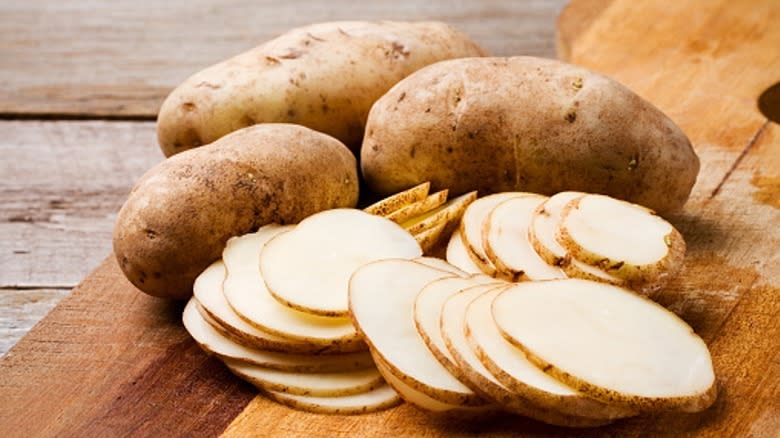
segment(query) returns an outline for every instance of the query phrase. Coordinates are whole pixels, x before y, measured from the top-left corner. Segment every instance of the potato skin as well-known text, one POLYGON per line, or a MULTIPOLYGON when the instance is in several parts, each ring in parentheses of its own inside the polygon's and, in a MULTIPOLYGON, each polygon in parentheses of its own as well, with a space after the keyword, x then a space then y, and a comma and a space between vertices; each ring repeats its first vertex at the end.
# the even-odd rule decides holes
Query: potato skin
POLYGON ((689 141, 679 128, 659 110, 617 82, 579 67, 557 61, 530 57, 473 58, 444 61, 420 70, 400 82, 374 104, 369 115, 361 156, 362 173, 369 188, 381 194, 395 192, 423 181, 431 181, 433 191, 448 187, 452 196, 478 189, 481 195, 506 191, 526 191, 551 195, 563 191, 580 191, 605 194, 665 212, 678 210, 687 200, 699 170, 699 160, 689 141))
POLYGON ((440 22, 332 22, 297 28, 242 54, 210 67, 192 76, 174 90, 163 103, 158 116, 158 139, 164 154, 168 156, 211 142, 235 130, 258 123, 283 122, 300 124, 333 136, 345 143, 357 155, 361 143, 366 119, 371 105, 398 81, 422 67, 441 60, 467 56, 485 56, 485 52, 464 34, 440 22))
POLYGON ((209 264, 220 257, 226 242, 230 237, 250 232, 267 223, 295 223, 312 214, 325 209, 356 206, 359 192, 356 160, 347 148, 336 139, 301 126, 289 124, 265 124, 242 129, 211 144, 170 158, 148 171, 136 184, 118 215, 113 234, 114 252, 121 268, 129 280, 137 287, 149 295, 186 300, 191 294, 194 280, 209 264))

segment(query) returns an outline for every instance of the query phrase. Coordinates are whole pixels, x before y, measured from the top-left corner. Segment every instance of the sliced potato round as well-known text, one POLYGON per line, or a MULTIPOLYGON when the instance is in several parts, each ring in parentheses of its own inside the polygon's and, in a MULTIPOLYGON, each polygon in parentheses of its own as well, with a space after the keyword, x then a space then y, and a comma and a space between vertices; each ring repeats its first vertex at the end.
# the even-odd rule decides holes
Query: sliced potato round
POLYGON ((450 297, 443 305, 441 313, 441 329, 443 340, 457 367, 456 376, 473 389, 505 410, 550 424, 569 427, 591 427, 607 424, 609 420, 588 418, 563 414, 553 409, 543 408, 507 388, 487 370, 467 341, 465 317, 469 305, 476 299, 486 294, 490 301, 508 285, 500 286, 487 284, 472 287, 450 297))
POLYGON ((525 352, 534 363, 556 378, 595 398, 621 403, 646 411, 673 409, 696 411, 704 409, 714 402, 716 395, 715 377, 709 352, 706 345, 683 320, 659 305, 626 289, 606 284, 577 279, 517 284, 502 292, 493 302, 492 314, 496 324, 506 338, 525 352))
POLYGON ((384 217, 391 213, 396 211, 403 207, 422 200, 428 196, 430 186, 430 182, 423 183, 383 199, 365 208, 364 211, 368 213, 384 217))
POLYGON ((370 391, 356 394, 334 397, 295 395, 281 392, 267 391, 266 394, 275 401, 292 408, 303 411, 320 414, 349 415, 363 414, 385 410, 401 404, 402 400, 394 389, 388 385, 384 385, 370 391))
POLYGON ((365 350, 366 346, 349 319, 317 316, 292 309, 278 302, 269 292, 260 273, 259 266, 260 253, 264 245, 274 236, 259 232, 231 239, 223 252, 223 259, 228 273, 223 285, 224 296, 234 311, 247 322, 261 330, 289 339, 312 345, 324 352, 344 352, 365 350))
POLYGON ((556 231, 563 209, 567 203, 574 199, 585 195, 585 193, 579 192, 568 191, 566 192, 560 192, 551 196, 534 211, 528 226, 528 238, 536 252, 544 261, 553 266, 563 266, 569 257, 565 249, 556 241, 556 231))
POLYGON ((445 344, 440 325, 443 305, 447 299, 463 290, 486 282, 495 284, 495 280, 490 277, 476 275, 468 278, 452 277, 437 279, 427 284, 421 289, 414 302, 414 321, 418 332, 431 352, 444 367, 457 378, 459 370, 445 344))
POLYGON ((229 359, 223 361, 233 373, 261 389, 289 394, 330 397, 342 396, 367 392, 385 385, 384 379, 375 367, 360 370, 326 373, 306 373, 275 370, 266 368, 240 361, 229 359))
POLYGON ((443 205, 447 200, 448 194, 448 190, 443 190, 428 196, 422 200, 408 205, 385 216, 388 219, 399 224, 403 223, 413 218, 424 214, 433 210, 443 205))
POLYGON ((472 274, 466 272, 444 260, 436 257, 423 256, 411 260, 439 270, 453 274, 460 277, 467 277, 472 274))
POLYGON ((650 283, 657 283, 659 277, 666 277, 681 268, 685 252, 685 243, 680 233, 669 223, 647 208, 602 195, 585 195, 569 202, 563 210, 556 236, 558 243, 576 259, 599 268, 615 276, 629 280, 650 283))
POLYGON ((315 343, 302 342, 275 335, 269 332, 259 329, 243 320, 233 311, 223 293, 222 286, 227 273, 222 260, 212 263, 196 280, 193 289, 195 297, 203 311, 219 325, 214 327, 224 335, 246 346, 259 349, 280 352, 322 354, 329 352, 339 352, 339 348, 332 348, 315 343))
POLYGON ((251 349, 235 342, 219 333, 197 308, 197 302, 193 297, 185 307, 182 318, 185 328, 197 343, 206 351, 224 359, 233 359, 271 369, 295 372, 332 372, 365 369, 374 366, 369 352, 363 352, 335 355, 322 355, 318 356, 290 354, 251 349))
POLYGON ((260 271, 270 293, 281 303, 291 308, 314 315, 327 316, 348 316, 348 292, 349 278, 358 267, 376 260, 391 258, 414 258, 422 255, 422 250, 412 235, 390 220, 354 209, 333 209, 313 215, 304 220, 291 232, 279 235, 266 244, 260 256, 260 271))
POLYGON ((527 280, 542 280, 566 278, 564 272, 559 268, 548 264, 537 253, 529 241, 528 234, 529 223, 534 212, 547 198, 540 195, 526 195, 505 200, 496 206, 488 215, 483 223, 482 234, 482 240, 486 256, 496 268, 501 278, 506 278, 512 281, 527 280))
POLYGON ((449 373, 430 351, 416 329, 413 313, 415 298, 424 285, 434 280, 453 275, 409 260, 389 259, 367 264, 357 270, 350 281, 350 311, 353 321, 365 338, 375 355, 380 356, 392 371, 408 385, 443 403, 457 405, 485 405, 484 401, 449 373))
POLYGON ((483 273, 482 269, 472 260, 464 243, 459 231, 456 230, 450 238, 446 252, 446 258, 448 263, 467 273, 472 274, 483 273))
POLYGON ((416 234, 440 224, 446 224, 460 219, 468 206, 477 198, 477 192, 473 191, 450 200, 443 205, 419 216, 411 218, 411 219, 402 223, 403 227, 413 234, 416 234))
POLYGON ((440 413, 444 412, 449 413, 482 413, 494 410, 494 406, 461 406, 444 403, 430 397, 424 393, 415 389, 393 374, 392 367, 386 364, 382 358, 374 355, 376 366, 389 385, 394 388, 403 399, 414 406, 423 410, 440 413))
POLYGON ((625 281, 608 273, 597 267, 589 265, 571 257, 563 247, 556 241, 556 233, 563 209, 571 201, 586 194, 579 192, 560 192, 550 197, 536 209, 531 218, 528 229, 528 238, 533 248, 541 258, 550 265, 559 267, 568 277, 581 278, 618 285, 624 285, 625 281))
POLYGON ((588 397, 545 373, 531 362, 521 350, 513 346, 504 338, 493 320, 491 309, 493 301, 500 291, 491 291, 476 298, 469 304, 465 316, 465 335, 469 345, 482 364, 498 381, 512 392, 541 408, 552 410, 568 416, 601 420, 611 420, 636 415, 635 410, 621 406, 613 406, 588 397))
POLYGON ((470 204, 463 215, 460 226, 460 234, 468 254, 476 265, 485 273, 492 276, 496 274, 496 268, 486 255, 482 239, 482 226, 489 213, 500 203, 511 198, 519 196, 530 196, 531 194, 519 192, 505 192, 491 195, 480 198, 470 204))

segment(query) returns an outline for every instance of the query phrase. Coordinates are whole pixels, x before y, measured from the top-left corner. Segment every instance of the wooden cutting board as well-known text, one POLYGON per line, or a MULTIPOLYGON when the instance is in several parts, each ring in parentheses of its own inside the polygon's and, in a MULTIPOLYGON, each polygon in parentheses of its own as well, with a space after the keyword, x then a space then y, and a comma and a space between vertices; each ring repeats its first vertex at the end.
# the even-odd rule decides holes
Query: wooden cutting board
MULTIPOLYGON (((702 170, 692 197, 683 212, 671 218, 687 239, 689 252, 683 274, 656 299, 688 321, 710 346, 721 393, 714 407, 700 414, 667 414, 632 419, 576 434, 586 436, 655 436, 662 435, 729 436, 775 436, 780 430, 780 177, 780 127, 758 111, 756 102, 762 92, 780 79, 780 8, 775 1, 637 2, 626 0, 583 0, 571 2, 559 19, 559 51, 566 59, 618 79, 668 113, 691 138, 702 161, 702 170)), ((296 412, 259 397, 253 389, 230 375, 218 361, 207 356, 190 340, 179 322, 182 304, 161 301, 137 292, 124 278, 110 256, 0 361, 0 436, 228 435, 233 436, 463 436, 481 433, 498 436, 571 435, 575 432, 509 416, 487 421, 439 420, 405 405, 381 413, 358 416, 326 416, 296 412)))

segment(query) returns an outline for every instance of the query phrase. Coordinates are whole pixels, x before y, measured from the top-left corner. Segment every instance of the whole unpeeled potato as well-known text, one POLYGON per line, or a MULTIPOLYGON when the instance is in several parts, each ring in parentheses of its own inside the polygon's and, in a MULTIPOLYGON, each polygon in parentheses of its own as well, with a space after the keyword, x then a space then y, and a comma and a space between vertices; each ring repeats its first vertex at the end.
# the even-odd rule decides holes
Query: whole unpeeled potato
POLYGON ((168 156, 211 142, 235 130, 258 123, 283 122, 300 124, 336 137, 358 154, 368 112, 373 103, 402 78, 425 66, 442 60, 467 56, 485 56, 485 52, 464 34, 443 23, 435 22, 355 22, 322 23, 294 29, 253 49, 197 73, 176 88, 163 103, 158 116, 158 139, 163 152, 168 156))
POLYGON ((349 150, 336 139, 301 126, 289 124, 265 124, 242 129, 211 144, 170 158, 150 170, 139 180, 119 213, 113 236, 114 252, 121 268, 129 280, 142 291, 154 296, 183 299, 191 295, 194 280, 209 264, 220 257, 226 242, 230 237, 247 233, 267 223, 293 224, 312 214, 326 209, 356 206, 359 192, 356 160, 349 150))
POLYGON ((444 61, 420 70, 400 82, 374 104, 369 115, 361 156, 362 173, 369 188, 380 193, 392 193, 425 181, 431 181, 431 191, 446 188, 454 195, 477 189, 483 194, 507 191, 524 191, 547 194, 565 191, 601 193, 643 205, 662 212, 678 209, 686 202, 699 170, 699 161, 688 139, 674 123, 655 107, 615 81, 582 68, 557 61, 528 57, 473 58, 444 61))

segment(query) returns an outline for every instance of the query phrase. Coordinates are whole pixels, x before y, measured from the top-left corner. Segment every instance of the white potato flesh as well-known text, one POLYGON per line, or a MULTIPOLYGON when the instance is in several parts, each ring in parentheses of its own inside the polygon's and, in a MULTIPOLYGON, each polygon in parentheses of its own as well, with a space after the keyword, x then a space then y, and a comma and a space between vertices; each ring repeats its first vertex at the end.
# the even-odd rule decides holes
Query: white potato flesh
POLYGON ((560 266, 566 276, 596 280, 618 285, 624 284, 624 280, 614 276, 597 267, 589 265, 570 256, 564 247, 559 244, 556 238, 557 229, 564 207, 571 201, 586 194, 581 192, 560 192, 550 197, 536 209, 529 224, 528 236, 532 246, 542 259, 552 266, 560 266))
POLYGON ((222 287, 226 274, 224 263, 220 260, 209 266, 196 280, 193 287, 193 294, 203 310, 233 337, 238 339, 247 346, 274 351, 297 353, 312 353, 321 351, 322 347, 285 338, 257 328, 244 321, 233 311, 223 293, 222 287))
POLYGON ((448 272, 460 277, 468 277, 470 274, 442 259, 434 257, 425 257, 419 257, 412 260, 430 267, 441 270, 445 272, 448 272))
POLYGON ((259 269, 260 254, 264 246, 273 236, 260 232, 230 239, 223 253, 223 260, 227 269, 227 276, 223 285, 224 295, 233 310, 246 321, 264 330, 285 338, 319 344, 324 348, 333 348, 335 344, 342 344, 346 351, 351 350, 366 349, 350 319, 343 317, 338 318, 317 316, 295 310, 280 303, 269 293, 259 269))
POLYGON ((547 198, 543 196, 533 195, 512 198, 500 203, 490 212, 484 224, 483 235, 483 241, 488 257, 501 273, 512 278, 531 280, 542 280, 567 278, 561 269, 550 265, 543 260, 532 246, 528 236, 528 227, 534 212, 547 198))
POLYGON ((378 370, 374 367, 360 370, 326 373, 307 373, 276 370, 266 368, 240 361, 229 359, 223 361, 233 373, 261 389, 299 395, 321 396, 334 397, 366 392, 384 385, 384 380, 378 370))
POLYGON ((467 273, 471 274, 482 273, 482 269, 476 265, 470 256, 461 236, 459 231, 455 231, 452 235, 447 246, 446 255, 447 262, 467 273))
POLYGON ((387 382, 405 401, 421 409, 433 412, 468 411, 478 411, 485 410, 487 407, 460 406, 444 403, 430 397, 424 393, 413 388, 394 375, 390 367, 385 364, 381 358, 376 357, 376 366, 387 382))
POLYGON ((715 379, 710 355, 706 345, 683 320, 659 305, 628 290, 607 284, 577 279, 569 279, 516 285, 501 293, 493 302, 492 313, 497 326, 505 337, 531 355, 538 364, 549 366, 552 373, 560 371, 557 376, 596 397, 611 398, 644 408, 671 407, 685 409, 712 395, 715 379))
POLYGON ((354 209, 332 209, 313 215, 304 220, 291 232, 279 235, 266 244, 260 256, 260 270, 270 293, 281 303, 289 307, 315 315, 326 316, 348 316, 348 292, 349 278, 357 268, 372 261, 391 258, 414 258, 422 255, 422 251, 415 238, 400 226, 387 219, 354 209))
MULTIPOLYGON (((635 415, 635 410, 611 406, 588 397, 545 373, 531 362, 525 354, 504 338, 494 321, 491 308, 494 300, 505 288, 497 290, 491 290, 474 299, 467 307, 464 320, 467 345, 485 367, 501 384, 510 388, 520 396, 530 401, 535 405, 567 415, 581 418, 610 420, 635 415)), ((463 345, 452 343, 458 346, 458 350, 467 353, 463 345)))
POLYGON ((477 198, 477 192, 473 191, 450 200, 443 205, 423 214, 402 223, 403 227, 413 234, 416 234, 440 224, 447 224, 452 221, 460 219, 468 206, 477 198))
POLYGON ((480 399, 449 372, 436 358, 426 345, 416 328, 413 310, 416 297, 423 286, 437 279, 453 275, 412 261, 395 259, 370 263, 357 270, 350 281, 350 311, 355 324, 363 334, 372 351, 396 371, 398 377, 404 376, 407 383, 439 401, 450 404, 468 404, 463 401, 479 404, 480 399))
POLYGON ((588 418, 583 416, 567 415, 538 403, 513 391, 501 383, 482 363, 467 339, 466 332, 466 314, 471 303, 483 296, 487 296, 486 302, 490 303, 495 296, 508 286, 485 284, 467 289, 449 298, 444 304, 441 316, 441 329, 444 341, 455 362, 461 371, 459 375, 477 390, 506 410, 550 424, 569 427, 591 427, 606 424, 608 420, 588 418))
POLYGON ((289 394, 281 392, 267 391, 267 395, 278 402, 292 408, 308 412, 322 414, 347 415, 363 414, 388 409, 400 404, 402 400, 394 389, 388 385, 384 385, 370 391, 357 394, 333 397, 298 395, 289 394))
POLYGON ((319 356, 309 355, 290 354, 251 349, 235 342, 219 333, 197 308, 197 302, 193 297, 185 307, 182 318, 185 329, 203 349, 223 359, 233 359, 272 369, 289 371, 312 372, 324 372, 343 371, 369 368, 374 364, 368 352, 353 353, 338 355, 323 355, 319 356))
POLYGON ((429 181, 416 186, 383 199, 365 208, 364 211, 370 214, 378 215, 383 217, 405 206, 422 200, 426 198, 429 192, 430 185, 429 181))
POLYGON ((495 272, 495 268, 487 257, 482 240, 482 227, 485 220, 489 214, 497 205, 506 200, 519 196, 525 196, 530 194, 519 192, 504 192, 483 197, 476 200, 470 204, 464 213, 461 221, 460 232, 468 253, 471 256, 476 264, 486 270, 487 274, 491 275, 495 272))
POLYGON ((584 196, 586 193, 578 192, 560 192, 550 197, 536 209, 530 220, 528 229, 529 235, 529 240, 538 254, 549 264, 554 266, 558 266, 562 265, 567 257, 567 251, 556 241, 556 232, 563 208, 572 200, 584 196))
POLYGON ((443 305, 449 298, 463 290, 487 282, 496 282, 490 277, 475 276, 470 278, 451 277, 434 280, 423 287, 415 299, 414 308, 414 319, 418 332, 436 358, 452 373, 456 374, 457 367, 445 344, 440 323, 443 305))
POLYGON ((646 208, 602 195, 587 195, 573 201, 576 205, 569 209, 562 215, 557 239, 565 248, 567 244, 592 255, 592 260, 578 259, 591 264, 605 258, 612 264, 624 263, 628 265, 637 266, 653 265, 665 259, 670 253, 670 236, 675 231, 672 225, 646 208), (568 238, 561 238, 560 228, 566 230, 568 238))

